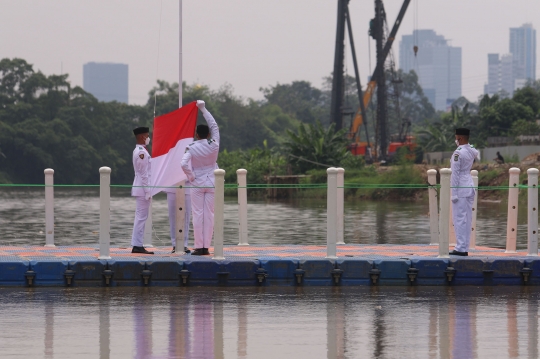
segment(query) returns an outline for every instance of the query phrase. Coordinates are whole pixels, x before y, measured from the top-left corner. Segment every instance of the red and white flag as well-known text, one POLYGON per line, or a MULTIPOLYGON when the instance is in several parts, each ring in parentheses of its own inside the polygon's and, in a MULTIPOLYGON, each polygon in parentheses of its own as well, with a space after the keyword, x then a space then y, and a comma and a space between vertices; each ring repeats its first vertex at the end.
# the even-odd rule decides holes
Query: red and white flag
POLYGON ((151 172, 152 170, 151 185, 159 188, 152 188, 152 196, 166 189, 161 187, 173 186, 182 181, 187 179, 181 167, 180 163, 187 146, 192 143, 198 115, 198 109, 195 101, 172 112, 158 117, 154 119, 151 172))

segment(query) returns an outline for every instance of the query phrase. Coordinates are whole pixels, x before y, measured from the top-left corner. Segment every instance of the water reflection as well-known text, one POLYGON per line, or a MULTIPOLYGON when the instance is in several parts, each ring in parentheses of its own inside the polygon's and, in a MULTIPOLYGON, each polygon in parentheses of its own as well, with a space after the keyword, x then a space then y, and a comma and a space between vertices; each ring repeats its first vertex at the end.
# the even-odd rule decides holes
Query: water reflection
POLYGON ((69 358, 79 355, 91 357, 182 358, 266 358, 289 357, 332 358, 369 357, 374 358, 405 357, 446 358, 481 358, 485 357, 538 358, 538 308, 539 288, 297 288, 230 289, 188 288, 114 289, 110 290, 36 290, 29 295, 18 290, 1 289, 0 296, 3 304, 0 310, 3 328, 10 328, 0 332, 0 342, 3 357, 13 356, 69 358))
MULTIPOLYGON (((137 296, 133 305, 134 327, 135 358, 140 359, 148 358, 152 356, 153 350, 152 321, 152 311, 153 303, 151 299, 151 294, 147 293, 143 295, 137 296)), ((143 289, 147 291, 148 287, 143 289)))

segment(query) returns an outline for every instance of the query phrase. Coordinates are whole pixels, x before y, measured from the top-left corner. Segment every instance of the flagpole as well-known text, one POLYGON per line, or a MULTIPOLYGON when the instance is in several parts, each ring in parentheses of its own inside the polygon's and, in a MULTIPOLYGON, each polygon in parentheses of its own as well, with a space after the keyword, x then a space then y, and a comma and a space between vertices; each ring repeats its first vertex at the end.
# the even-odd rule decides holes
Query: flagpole
MULTIPOLYGON (((176 188, 176 207, 177 209, 175 221, 176 225, 175 224, 176 231, 175 235, 176 243, 176 247, 179 248, 178 252, 182 254, 185 231, 189 231, 189 225, 185 228, 185 189, 181 187, 186 183, 182 181, 175 185, 180 186, 176 188)), ((179 0, 179 78, 178 85, 179 99, 178 108, 182 107, 183 84, 182 57, 182 0, 179 0)))
POLYGON ((179 84, 179 108, 182 107, 182 87, 183 82, 182 61, 182 9, 182 0, 179 0, 179 84))

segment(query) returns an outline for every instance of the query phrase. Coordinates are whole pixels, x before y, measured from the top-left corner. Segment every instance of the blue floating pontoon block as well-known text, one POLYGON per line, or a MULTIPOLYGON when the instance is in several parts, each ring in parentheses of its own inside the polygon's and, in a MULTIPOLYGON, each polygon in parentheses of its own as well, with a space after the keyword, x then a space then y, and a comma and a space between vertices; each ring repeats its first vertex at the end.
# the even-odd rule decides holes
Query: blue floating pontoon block
POLYGON ((106 261, 96 260, 75 260, 73 261, 69 261, 69 269, 74 272, 72 286, 98 287, 103 285, 103 272, 106 268, 106 261))
POLYGON ((189 273, 189 286, 214 286, 220 284, 220 280, 226 279, 218 275, 218 273, 221 273, 220 264, 218 261, 208 260, 186 260, 184 263, 184 270, 187 270, 189 273))
POLYGON ((450 284, 453 285, 477 285, 490 284, 490 276, 489 271, 486 267, 486 264, 484 260, 475 258, 451 258, 450 261, 449 266, 454 268, 456 272, 450 284))
POLYGON ((254 286, 258 284, 257 277, 257 270, 259 267, 259 260, 236 260, 234 261, 221 261, 220 272, 223 273, 228 273, 227 277, 226 286, 254 286))
POLYGON ((377 283, 380 285, 397 285, 402 286, 409 285, 408 271, 411 265, 410 260, 402 260, 385 259, 381 260, 374 260, 374 267, 380 271, 379 277, 377 283))
POLYGON ((107 261, 107 268, 113 272, 110 284, 110 286, 143 286, 143 281, 142 274, 145 269, 145 261, 131 260, 116 260, 112 259, 107 261))
POLYGON ((342 270, 340 284, 345 286, 371 285, 370 272, 373 266, 373 261, 369 260, 343 259, 336 260, 338 270, 339 269, 342 270))
POLYGON ((175 260, 171 259, 170 261, 146 261, 146 267, 151 273, 149 285, 154 286, 180 286, 180 272, 183 268, 183 261, 175 260))
POLYGON ((527 284, 530 285, 540 285, 540 258, 529 258, 525 260, 525 267, 529 268, 531 271, 528 278, 527 279, 527 284))
POLYGON ((35 271, 34 286, 66 286, 65 272, 68 268, 68 262, 65 260, 54 259, 56 260, 34 260, 30 261, 30 270, 35 271))
POLYGON ((302 285, 313 286, 329 286, 333 285, 333 281, 332 272, 334 269, 334 264, 331 260, 323 259, 318 260, 301 260, 299 263, 299 268, 304 270, 302 281, 302 285))
POLYGON ((495 259, 487 263, 487 269, 492 271, 492 285, 523 285, 523 277, 521 272, 524 266, 524 261, 519 259, 507 258, 502 259, 495 259))
POLYGON ((416 277, 413 283, 417 285, 447 285, 447 276, 445 271, 448 266, 449 260, 447 259, 428 259, 418 258, 416 259, 412 259, 412 267, 418 270, 416 277))
POLYGON ((298 267, 298 259, 261 259, 260 262, 261 268, 265 270, 267 275, 265 282, 264 281, 265 285, 293 286, 297 284, 297 279, 295 273, 298 267))
POLYGON ((0 261, 0 286, 25 286, 27 282, 25 275, 29 268, 29 262, 21 260, 19 261, 0 261))

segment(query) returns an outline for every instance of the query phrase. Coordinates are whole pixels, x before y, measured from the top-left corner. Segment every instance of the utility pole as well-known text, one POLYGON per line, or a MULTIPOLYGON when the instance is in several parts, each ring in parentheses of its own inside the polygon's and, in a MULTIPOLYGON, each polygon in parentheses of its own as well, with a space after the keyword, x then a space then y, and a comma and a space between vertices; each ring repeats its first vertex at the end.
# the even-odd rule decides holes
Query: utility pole
POLYGON ((384 29, 385 11, 381 0, 375 0, 375 17, 373 20, 372 28, 375 36, 376 44, 377 66, 379 69, 376 79, 372 79, 377 82, 377 130, 380 139, 379 144, 379 159, 382 161, 386 160, 388 143, 387 138, 387 93, 384 66, 386 56, 383 50, 384 46, 384 29))
POLYGON ((338 0, 337 26, 333 76, 332 89, 330 122, 335 124, 335 130, 338 131, 343 128, 343 117, 342 110, 344 95, 344 50, 345 30, 346 10, 348 7, 349 0, 338 0))

